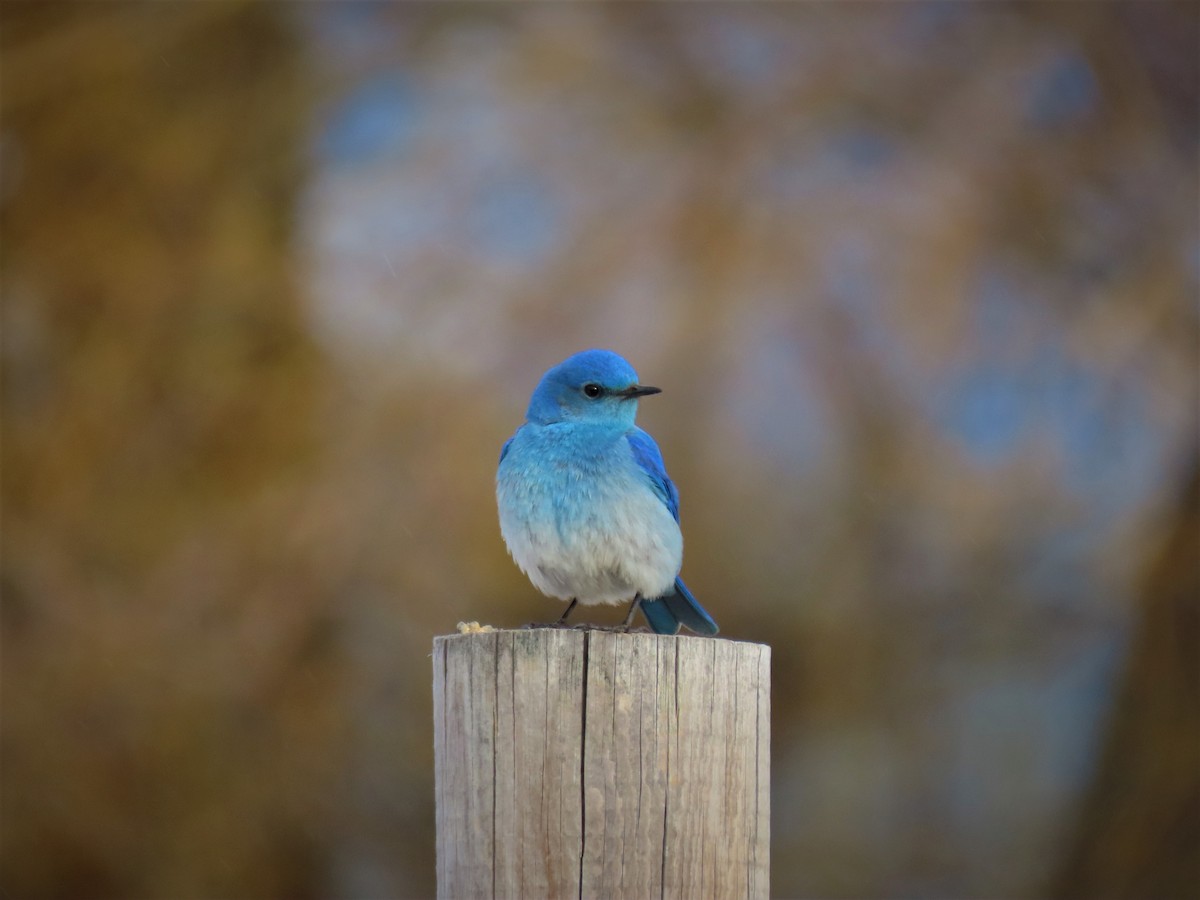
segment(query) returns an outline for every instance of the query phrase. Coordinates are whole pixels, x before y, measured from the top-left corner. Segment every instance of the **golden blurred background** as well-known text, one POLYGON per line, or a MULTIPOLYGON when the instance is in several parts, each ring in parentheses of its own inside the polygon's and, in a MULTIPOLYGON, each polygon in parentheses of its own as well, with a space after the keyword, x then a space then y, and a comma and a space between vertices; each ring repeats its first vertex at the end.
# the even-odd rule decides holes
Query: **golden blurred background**
POLYGON ((682 494, 686 580, 729 637, 773 645, 773 891, 778 897, 1185 897, 1200 884, 1200 533, 1198 136, 1200 7, 1193 2, 673 4, 215 3, 0 3, 0 248, 3 481, 0 737, 0 894, 7 898, 378 898, 431 896, 434 878, 430 641, 466 619, 510 627, 559 615, 505 556, 493 508, 493 466, 542 369, 595 345, 621 351, 663 395, 641 406, 682 494))

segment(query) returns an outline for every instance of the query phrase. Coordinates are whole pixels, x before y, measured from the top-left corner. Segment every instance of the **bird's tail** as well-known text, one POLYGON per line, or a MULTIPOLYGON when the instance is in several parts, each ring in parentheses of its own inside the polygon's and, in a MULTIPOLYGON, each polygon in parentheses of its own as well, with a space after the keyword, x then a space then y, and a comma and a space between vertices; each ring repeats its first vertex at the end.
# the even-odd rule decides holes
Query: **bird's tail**
POLYGON ((671 591, 653 600, 642 599, 641 608, 652 629, 659 634, 673 635, 679 632, 681 624, 697 634, 715 635, 719 630, 716 623, 694 598, 681 579, 677 577, 671 591))

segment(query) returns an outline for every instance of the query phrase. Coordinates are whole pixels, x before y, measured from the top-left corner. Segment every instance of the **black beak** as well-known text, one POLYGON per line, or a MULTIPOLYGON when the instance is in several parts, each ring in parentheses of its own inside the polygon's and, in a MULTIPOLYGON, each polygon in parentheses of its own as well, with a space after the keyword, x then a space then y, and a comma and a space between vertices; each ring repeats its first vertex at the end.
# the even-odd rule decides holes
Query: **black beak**
POLYGON ((646 396, 661 393, 661 388, 651 386, 635 384, 625 389, 614 393, 625 399, 635 399, 642 396, 646 396))

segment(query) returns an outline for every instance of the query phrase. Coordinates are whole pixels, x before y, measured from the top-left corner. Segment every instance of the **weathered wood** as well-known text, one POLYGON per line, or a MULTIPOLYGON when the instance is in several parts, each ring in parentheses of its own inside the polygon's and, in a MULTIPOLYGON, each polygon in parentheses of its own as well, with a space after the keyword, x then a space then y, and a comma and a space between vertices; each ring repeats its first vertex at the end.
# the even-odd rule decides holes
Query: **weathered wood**
POLYGON ((438 894, 442 898, 503 897, 684 898, 767 897, 769 884, 769 646, 714 639, 548 629, 455 635, 434 639, 434 681, 438 894))

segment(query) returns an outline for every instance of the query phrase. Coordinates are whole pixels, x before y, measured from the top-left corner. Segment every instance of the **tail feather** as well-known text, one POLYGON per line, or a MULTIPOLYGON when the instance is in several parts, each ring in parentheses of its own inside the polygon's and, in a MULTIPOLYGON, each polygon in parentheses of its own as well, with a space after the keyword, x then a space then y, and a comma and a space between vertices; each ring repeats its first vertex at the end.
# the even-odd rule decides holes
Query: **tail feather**
POLYGON ((680 624, 678 620, 672 613, 664 601, 658 599, 654 600, 642 600, 641 609, 652 629, 656 634, 671 635, 677 634, 680 629, 680 624))
POLYGON ((676 578, 672 591, 652 600, 643 600, 641 607, 652 629, 659 634, 677 634, 682 624, 697 634, 715 635, 719 630, 716 623, 695 599, 680 578, 676 578))

